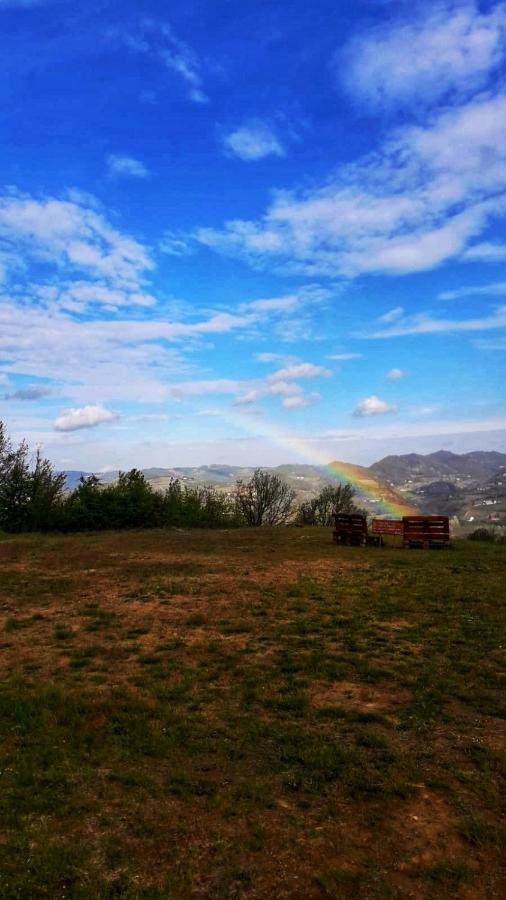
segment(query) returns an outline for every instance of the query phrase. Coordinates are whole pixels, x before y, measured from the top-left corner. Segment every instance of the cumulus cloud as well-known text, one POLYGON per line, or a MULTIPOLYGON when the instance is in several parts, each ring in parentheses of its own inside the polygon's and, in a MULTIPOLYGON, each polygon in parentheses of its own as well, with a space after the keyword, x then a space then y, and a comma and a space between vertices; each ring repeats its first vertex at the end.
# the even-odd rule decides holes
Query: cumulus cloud
POLYGON ((506 33, 506 4, 497 3, 487 12, 481 13, 473 0, 463 0, 457 3, 446 1, 422 5, 422 14, 408 20, 398 19, 354 37, 345 48, 336 55, 336 65, 346 88, 353 97, 368 105, 385 108, 432 102, 453 95, 467 95, 485 86, 491 73, 503 58, 506 33))
POLYGON ((392 368, 387 372, 386 376, 388 380, 393 381, 399 380, 405 377, 405 373, 401 369, 397 368, 392 368))
POLYGON ((71 408, 64 411, 63 414, 54 421, 53 426, 56 431, 65 432, 91 428, 101 424, 113 422, 119 418, 119 414, 107 409, 99 403, 95 405, 89 405, 79 408, 71 408))
POLYGON ((358 417, 366 417, 391 413, 393 413, 397 411, 396 407, 389 404, 375 395, 372 395, 359 402, 357 406, 353 412, 353 416, 358 417))
POLYGON ((270 395, 287 397, 302 393, 302 387, 295 382, 282 380, 276 380, 274 381, 270 381, 267 388, 270 395))
POLYGON ((261 120, 254 119, 223 136, 222 140, 225 150, 229 155, 233 155, 245 161, 256 161, 271 155, 281 157, 285 155, 285 150, 277 135, 269 124, 261 120))
POLYGON ((150 173, 146 166, 140 161, 130 156, 124 155, 110 154, 107 160, 107 164, 109 173, 112 177, 127 177, 143 179, 148 178, 150 173))
POLYGON ((399 127, 383 144, 378 152, 339 169, 320 186, 274 192, 273 199, 262 218, 255 220, 231 220, 221 229, 199 228, 194 236, 203 244, 225 254, 241 257, 257 267, 274 267, 299 274, 354 277, 363 273, 401 274, 427 270, 463 253, 471 241, 481 234, 493 217, 503 214, 506 208, 506 94, 500 92, 494 95, 481 95, 459 107, 444 109, 423 125, 399 127))

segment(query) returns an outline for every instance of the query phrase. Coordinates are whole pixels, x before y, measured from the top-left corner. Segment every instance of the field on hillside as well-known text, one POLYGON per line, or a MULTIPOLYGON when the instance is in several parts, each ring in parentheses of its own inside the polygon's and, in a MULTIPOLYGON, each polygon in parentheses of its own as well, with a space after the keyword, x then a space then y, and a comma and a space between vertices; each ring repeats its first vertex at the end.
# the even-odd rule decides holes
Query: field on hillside
POLYGON ((0 895, 1 899, 195 898, 500 898, 506 889, 501 864, 501 753, 505 744, 505 696, 500 667, 504 636, 504 577, 506 547, 457 542, 452 550, 433 552, 334 547, 327 530, 281 528, 273 530, 131 532, 53 537, 11 537, 0 540, 0 593, 2 633, 0 708, 0 895))

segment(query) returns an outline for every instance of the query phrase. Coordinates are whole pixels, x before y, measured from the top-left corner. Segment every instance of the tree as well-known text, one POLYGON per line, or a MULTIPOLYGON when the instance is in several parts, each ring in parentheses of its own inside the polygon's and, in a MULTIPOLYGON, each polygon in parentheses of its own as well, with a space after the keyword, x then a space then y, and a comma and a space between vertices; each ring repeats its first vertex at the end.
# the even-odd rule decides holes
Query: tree
POLYGON ((240 517, 247 526, 254 527, 265 525, 275 526, 286 522, 290 515, 296 495, 294 491, 278 476, 260 469, 256 469, 250 481, 246 484, 241 481, 237 482, 235 494, 236 505, 240 517))
POLYGON ((23 441, 15 450, 7 436, 4 424, 0 421, 0 528, 12 532, 52 528, 54 514, 62 498, 65 476, 55 472, 50 462, 37 450, 34 465, 30 462, 28 444, 23 441))
POLYGON ((30 487, 29 512, 30 530, 36 531, 49 529, 55 525, 55 516, 61 507, 65 486, 65 473, 56 473, 48 460, 42 457, 41 450, 37 450, 34 467, 30 475, 30 487))
POLYGON ((355 490, 350 484, 326 485, 320 492, 318 496, 300 505, 298 513, 298 523, 304 525, 316 525, 328 527, 333 524, 332 519, 333 513, 352 513, 358 511, 354 503, 355 490))

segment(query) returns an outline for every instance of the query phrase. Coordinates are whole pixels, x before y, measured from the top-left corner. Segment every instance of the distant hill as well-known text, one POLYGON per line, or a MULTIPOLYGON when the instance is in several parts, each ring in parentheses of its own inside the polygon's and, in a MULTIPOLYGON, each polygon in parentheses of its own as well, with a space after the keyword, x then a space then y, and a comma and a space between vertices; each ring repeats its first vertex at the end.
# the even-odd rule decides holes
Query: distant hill
POLYGON ((442 450, 426 455, 410 454, 386 457, 370 467, 371 471, 397 486, 406 484, 409 480, 416 481, 423 479, 434 481, 455 480, 461 478, 478 482, 489 478, 502 466, 506 466, 506 454, 493 451, 475 451, 464 454, 458 454, 442 450))
MULTIPOLYGON (((341 474, 341 480, 350 482, 355 487, 357 504, 371 513, 387 513, 399 515, 404 511, 445 514, 459 517, 464 521, 490 521, 491 509, 502 518, 506 505, 506 454, 493 451, 474 451, 462 455, 442 450, 428 455, 416 454, 394 455, 388 456, 367 468, 348 463, 334 463, 341 474)), ((250 480, 255 468, 219 464, 212 464, 197 467, 149 468, 142 470, 147 479, 156 490, 164 490, 173 478, 177 478, 189 485, 210 485, 227 494, 233 491, 237 480, 250 480)), ((295 491, 299 502, 311 499, 327 484, 336 482, 326 468, 301 464, 286 464, 275 467, 263 467, 283 478, 295 491)), ((73 470, 65 472, 67 491, 77 486, 80 477, 91 473, 73 470)), ((104 484, 117 480, 117 470, 98 474, 104 484)))

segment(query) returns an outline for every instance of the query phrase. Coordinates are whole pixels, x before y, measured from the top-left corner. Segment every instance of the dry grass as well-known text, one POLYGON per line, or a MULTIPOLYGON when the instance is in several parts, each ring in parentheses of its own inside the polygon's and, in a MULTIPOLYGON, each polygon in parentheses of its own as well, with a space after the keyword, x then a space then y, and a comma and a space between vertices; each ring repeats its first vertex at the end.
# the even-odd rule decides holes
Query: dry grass
POLYGON ((501 865, 501 789, 505 712, 501 668, 505 547, 461 543, 443 553, 334 547, 324 529, 264 529, 255 531, 153 532, 6 539, 0 542, 0 610, 4 626, 0 664, 1 785, 0 898, 6 898, 264 898, 438 898, 498 898, 504 896, 501 865))

